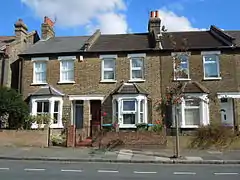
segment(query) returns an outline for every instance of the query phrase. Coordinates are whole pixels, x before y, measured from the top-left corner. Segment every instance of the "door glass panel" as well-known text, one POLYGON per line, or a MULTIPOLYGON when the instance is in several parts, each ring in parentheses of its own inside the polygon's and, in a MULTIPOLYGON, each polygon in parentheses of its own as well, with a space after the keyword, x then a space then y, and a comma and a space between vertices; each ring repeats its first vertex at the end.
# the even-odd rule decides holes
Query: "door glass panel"
POLYGON ((123 124, 135 124, 135 114, 123 114, 123 124))

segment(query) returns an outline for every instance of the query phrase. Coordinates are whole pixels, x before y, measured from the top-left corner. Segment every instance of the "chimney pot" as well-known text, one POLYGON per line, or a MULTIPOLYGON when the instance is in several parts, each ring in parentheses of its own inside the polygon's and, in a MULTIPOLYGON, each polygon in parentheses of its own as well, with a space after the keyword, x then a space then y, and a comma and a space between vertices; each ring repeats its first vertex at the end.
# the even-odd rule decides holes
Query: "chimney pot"
POLYGON ((155 13, 154 11, 151 11, 150 17, 153 18, 155 13))
POLYGON ((157 17, 158 19, 159 15, 159 11, 155 11, 155 17, 157 17))

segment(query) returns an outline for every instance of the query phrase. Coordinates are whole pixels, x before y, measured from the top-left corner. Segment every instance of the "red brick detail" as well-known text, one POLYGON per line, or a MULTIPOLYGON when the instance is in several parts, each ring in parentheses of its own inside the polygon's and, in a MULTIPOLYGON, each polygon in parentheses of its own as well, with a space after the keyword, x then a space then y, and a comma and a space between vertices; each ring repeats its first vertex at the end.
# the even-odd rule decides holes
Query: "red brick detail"
POLYGON ((76 141, 76 129, 75 125, 70 125, 69 127, 68 125, 67 134, 67 147, 75 147, 76 141))

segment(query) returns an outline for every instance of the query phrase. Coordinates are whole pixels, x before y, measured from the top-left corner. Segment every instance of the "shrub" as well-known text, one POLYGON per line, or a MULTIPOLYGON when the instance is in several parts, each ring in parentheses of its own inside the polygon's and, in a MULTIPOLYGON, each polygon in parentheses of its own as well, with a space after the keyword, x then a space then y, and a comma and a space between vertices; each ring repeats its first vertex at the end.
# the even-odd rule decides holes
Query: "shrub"
POLYGON ((138 131, 147 131, 148 129, 148 125, 145 123, 138 123, 140 124, 136 124, 137 130, 138 131))
POLYGON ((163 127, 163 126, 160 120, 157 120, 153 126, 152 126, 150 130, 157 133, 162 133, 163 127))
POLYGON ((24 123, 29 114, 29 110, 28 106, 24 101, 21 94, 20 94, 15 90, 10 88, 4 87, 0 87, 0 117, 7 116, 9 117, 7 118, 8 124, 8 128, 15 129, 22 128, 24 125, 24 123))
POLYGON ((204 126, 198 129, 197 130, 195 136, 194 136, 190 145, 193 148, 201 148, 201 149, 213 147, 218 148, 225 148, 229 146, 235 139, 236 137, 234 133, 233 129, 230 128, 219 124, 211 124, 213 125, 204 126))
POLYGON ((52 135, 51 137, 51 141, 53 146, 65 146, 66 141, 66 137, 63 135, 52 135))

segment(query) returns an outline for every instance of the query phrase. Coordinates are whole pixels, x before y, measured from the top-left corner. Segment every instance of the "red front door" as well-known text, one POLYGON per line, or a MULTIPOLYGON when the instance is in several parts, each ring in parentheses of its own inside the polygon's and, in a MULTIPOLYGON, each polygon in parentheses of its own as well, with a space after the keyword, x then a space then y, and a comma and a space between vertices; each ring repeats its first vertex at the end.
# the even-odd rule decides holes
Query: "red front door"
POLYGON ((101 124, 101 101, 99 100, 93 100, 91 101, 90 102, 90 111, 92 119, 91 120, 91 136, 93 136, 100 130, 101 124))

